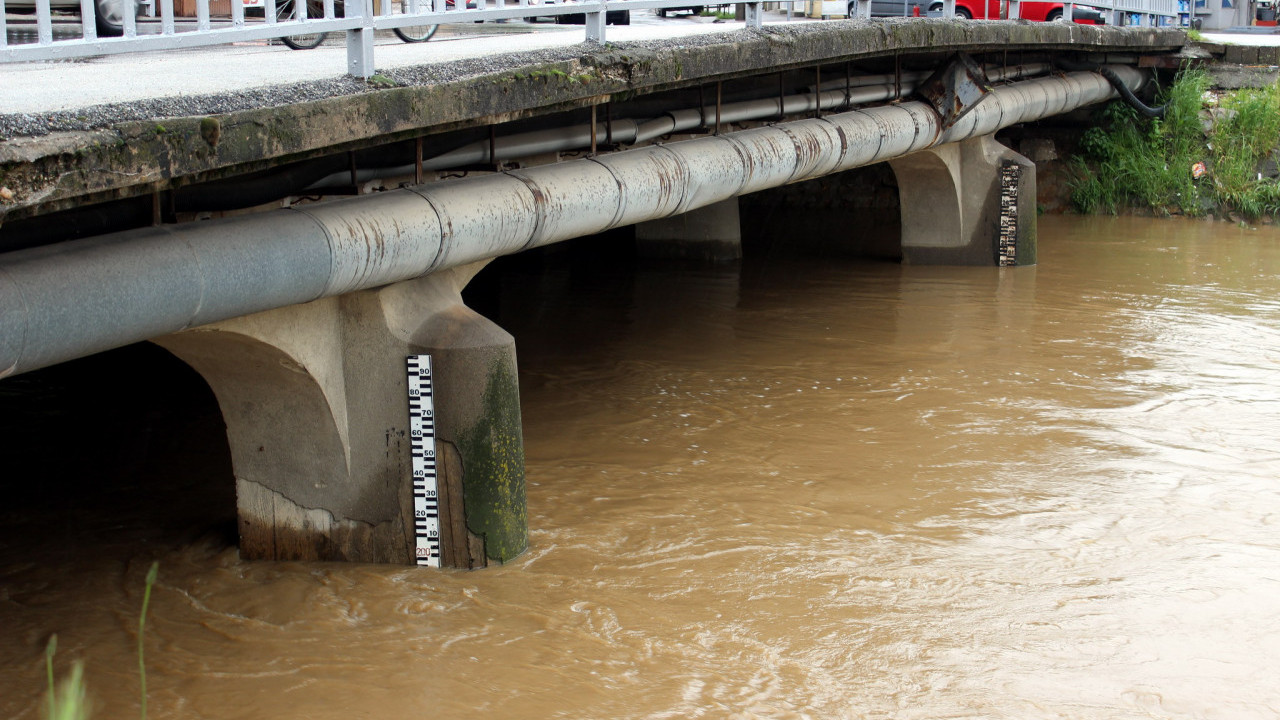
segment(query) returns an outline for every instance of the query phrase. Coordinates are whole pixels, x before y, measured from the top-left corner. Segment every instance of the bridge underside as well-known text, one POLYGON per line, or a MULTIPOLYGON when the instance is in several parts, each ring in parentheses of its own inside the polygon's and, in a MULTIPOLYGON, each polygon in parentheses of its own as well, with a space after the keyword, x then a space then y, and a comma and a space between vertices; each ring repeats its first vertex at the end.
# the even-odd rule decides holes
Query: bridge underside
MULTIPOLYGON (((1030 265, 1036 261, 1035 166, 993 138, 999 129, 1103 100, 1113 93, 1106 81, 1086 72, 1042 77, 1034 90, 1003 88, 957 123, 945 123, 928 105, 907 100, 910 86, 929 74, 890 55, 905 37, 884 38, 873 68, 881 76, 855 84, 847 32, 810 31, 822 46, 771 49, 769 38, 745 42, 763 54, 749 61, 786 68, 776 75, 751 77, 738 45, 695 48, 702 76, 682 79, 664 57, 600 58, 520 83, 544 95, 539 116, 498 132, 497 122, 526 115, 489 78, 486 110, 465 119, 426 109, 444 96, 428 89, 390 91, 377 114, 366 97, 257 116, 266 124, 219 118, 169 123, 178 133, 136 133, 131 158, 94 146, 105 177, 136 175, 139 152, 163 154, 175 176, 166 184, 82 188, 80 197, 113 201, 60 215, 71 197, 31 179, 0 233, 0 367, 13 374, 139 340, 152 339, 198 371, 213 389, 226 422, 235 475, 242 554, 251 558, 412 563, 415 549, 405 358, 428 353, 435 362, 441 553, 446 566, 472 568, 516 558, 528 543, 516 354, 512 337, 466 306, 460 294, 469 280, 493 257, 633 224, 642 255, 728 263, 742 257, 739 196, 887 162, 898 185, 902 261, 915 264, 1030 265), (342 106, 377 130, 362 140, 320 142, 318 126, 342 106), (396 125, 434 112, 436 127, 396 125), (588 66, 602 71, 590 80, 563 80, 588 66), (313 200, 343 193, 365 196, 331 202, 313 200), (300 133, 283 133, 283 126, 300 121, 300 133), (625 66, 631 81, 610 74, 625 66)), ((931 61, 982 36, 995 48, 1015 37, 1033 47, 1042 33, 1063 45, 1112 37, 1112 48, 1171 47, 1174 39, 1157 31, 1141 36, 1082 28, 1001 27, 937 25, 931 61)), ((44 157, 8 181, 58 171, 62 139, 53 139, 44 157)), ((851 239, 868 231, 855 209, 839 223, 851 239)))
MULTIPOLYGON (((442 526, 442 562, 448 567, 473 568, 514 559, 528 544, 516 354, 512 337, 465 305, 460 293, 484 261, 405 281, 210 324, 154 340, 196 369, 213 389, 224 414, 234 467, 242 556, 260 559, 413 563, 415 548, 410 448, 405 422, 407 355, 430 354, 434 359, 442 526)), ((916 264, 1025 265, 1035 261, 1035 166, 987 135, 909 155, 890 163, 899 185, 903 261, 916 264)), ((735 261, 743 256, 737 197, 677 216, 636 226, 637 251, 643 256, 707 263, 735 261)), ((844 231, 851 243, 869 229, 849 212, 844 231)))

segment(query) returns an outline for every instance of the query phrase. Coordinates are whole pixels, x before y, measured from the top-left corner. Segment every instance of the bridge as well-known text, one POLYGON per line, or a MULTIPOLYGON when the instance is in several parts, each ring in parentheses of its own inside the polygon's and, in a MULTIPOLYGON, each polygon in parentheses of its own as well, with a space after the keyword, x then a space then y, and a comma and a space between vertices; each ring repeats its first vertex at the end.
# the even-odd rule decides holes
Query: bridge
POLYGON ((248 558, 413 563, 418 556, 406 358, 432 357, 440 562, 469 568, 510 560, 528 545, 515 345, 509 334, 465 305, 461 290, 492 258, 631 226, 639 253, 714 262, 741 257, 738 197, 886 162, 899 185, 902 261, 910 263, 1018 266, 1036 262, 1035 164, 995 140, 997 131, 1144 90, 1155 68, 1176 67, 1185 35, 1169 29, 919 19, 781 25, 672 41, 590 44, 491 57, 480 66, 398 66, 372 79, 292 85, 283 104, 269 94, 183 98, 176 111, 164 103, 0 115, 0 218, 0 378, 143 340, 162 346, 200 373, 215 393, 226 423, 236 479, 241 551, 248 558))

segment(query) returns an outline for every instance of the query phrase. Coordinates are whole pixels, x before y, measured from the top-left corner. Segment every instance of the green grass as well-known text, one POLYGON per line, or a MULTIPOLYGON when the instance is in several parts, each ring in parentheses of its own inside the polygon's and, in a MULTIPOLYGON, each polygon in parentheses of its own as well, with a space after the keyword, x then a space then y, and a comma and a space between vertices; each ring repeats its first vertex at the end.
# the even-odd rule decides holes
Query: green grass
MULTIPOLYGON (((45 652, 47 681, 48 685, 45 712, 46 720, 87 720, 90 714, 84 677, 83 663, 79 660, 73 662, 68 676, 55 685, 53 662, 57 647, 57 634, 50 636, 45 652)), ((144 642, 145 624, 152 588, 156 581, 158 573, 158 562, 153 562, 146 576, 143 601, 139 619, 139 628, 137 648, 141 695, 140 708, 140 720, 146 720, 147 710, 146 668, 144 658, 144 642)))
POLYGON ((138 642, 137 649, 140 678, 141 709, 140 720, 146 720, 147 714, 147 703, 146 670, 144 659, 145 624, 152 588, 158 576, 158 562, 153 562, 150 567, 145 579, 145 586, 143 602, 139 620, 138 642))
POLYGON ((46 720, 86 720, 89 716, 89 712, 85 686, 83 678, 83 665, 79 660, 73 663, 69 675, 55 686, 53 666, 53 661, 57 645, 57 634, 50 636, 46 649, 46 670, 48 686, 47 695, 47 704, 45 714, 46 720))
POLYGON ((1162 214, 1204 215, 1215 210, 1231 210, 1250 218, 1276 214, 1280 207, 1280 184, 1260 174, 1260 166, 1280 148, 1280 86, 1235 92, 1220 99, 1218 121, 1207 136, 1200 117, 1210 80, 1203 71, 1184 71, 1161 95, 1160 102, 1169 104, 1164 119, 1147 119, 1119 101, 1104 107, 1098 125, 1081 136, 1081 155, 1073 160, 1072 200, 1078 210, 1087 213, 1115 213, 1132 208, 1162 214), (1206 172, 1196 179, 1191 169, 1198 163, 1204 163, 1206 172))

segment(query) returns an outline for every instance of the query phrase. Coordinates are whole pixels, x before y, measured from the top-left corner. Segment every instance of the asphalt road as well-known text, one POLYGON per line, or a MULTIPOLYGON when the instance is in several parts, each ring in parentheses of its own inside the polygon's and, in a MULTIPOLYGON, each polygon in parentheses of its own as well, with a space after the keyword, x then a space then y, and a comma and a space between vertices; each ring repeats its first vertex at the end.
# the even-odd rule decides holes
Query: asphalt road
MULTIPOLYGON (((343 75, 346 69, 346 50, 338 33, 325 44, 312 50, 298 51, 264 41, 209 47, 42 62, 0 64, 0 114, 71 111, 103 103, 126 103, 161 97, 175 98, 242 91, 285 83, 319 80, 343 75)), ((437 36, 427 43, 405 44, 389 33, 377 38, 375 57, 379 71, 513 52, 568 47, 584 42, 584 27, 543 22, 512 22, 442 26, 437 36)), ((744 23, 681 14, 661 18, 648 11, 634 14, 630 26, 607 26, 607 41, 651 40, 729 31, 742 28, 744 23)), ((72 17, 61 23, 62 32, 77 33, 79 24, 72 17)), ((769 13, 765 22, 788 22, 785 13, 769 13)), ((156 32, 157 23, 143 21, 140 32, 156 32)))

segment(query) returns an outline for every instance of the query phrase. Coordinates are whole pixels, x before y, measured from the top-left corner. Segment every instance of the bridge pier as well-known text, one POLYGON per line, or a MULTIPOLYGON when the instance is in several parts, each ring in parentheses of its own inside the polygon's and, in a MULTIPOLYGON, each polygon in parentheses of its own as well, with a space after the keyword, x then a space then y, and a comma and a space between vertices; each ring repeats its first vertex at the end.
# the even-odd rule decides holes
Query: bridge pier
POLYGON ((1034 163, 986 135, 924 150, 889 161, 898 181, 901 210, 903 262, 913 264, 956 265, 1033 265, 1036 261, 1036 192, 1034 163))
POLYGON ((483 262, 404 282, 227 320, 155 339, 199 372, 214 390, 226 423, 236 479, 241 552, 246 559, 329 560, 410 564, 414 562, 413 508, 405 358, 429 352, 434 360, 443 565, 464 568, 511 560, 528 546, 524 469, 514 342, 510 335, 462 304, 460 292, 483 262))
POLYGON ((715 263, 732 262, 742 259, 741 232, 737 197, 722 201, 677 215, 636 224, 637 251, 640 257, 654 259, 684 259, 715 263))

